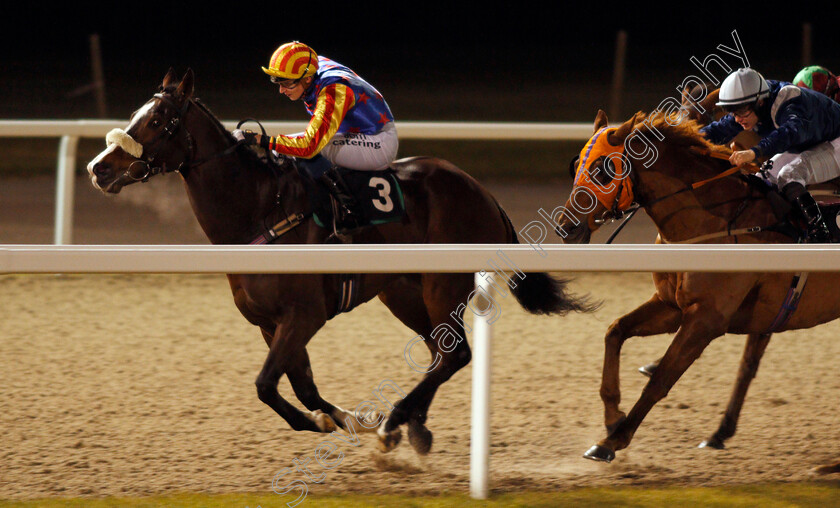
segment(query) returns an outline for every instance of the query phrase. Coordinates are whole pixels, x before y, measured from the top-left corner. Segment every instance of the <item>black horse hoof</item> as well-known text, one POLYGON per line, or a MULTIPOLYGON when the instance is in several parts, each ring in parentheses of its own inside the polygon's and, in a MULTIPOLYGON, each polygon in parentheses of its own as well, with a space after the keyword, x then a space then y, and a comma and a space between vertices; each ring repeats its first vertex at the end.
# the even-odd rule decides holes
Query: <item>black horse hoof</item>
POLYGON ((709 448, 721 450, 726 448, 723 441, 716 437, 712 437, 706 440, 705 440, 698 445, 698 448, 709 448))
POLYGON ((593 445, 582 457, 592 460, 610 463, 615 457, 615 452, 608 448, 598 445, 593 445))
POLYGON ((409 443, 418 455, 426 455, 431 451, 433 437, 431 432, 422 424, 414 420, 410 420, 408 424, 408 429, 409 443))
POLYGON ((658 366, 658 362, 653 362, 639 368, 638 371, 645 376, 650 378, 658 366))

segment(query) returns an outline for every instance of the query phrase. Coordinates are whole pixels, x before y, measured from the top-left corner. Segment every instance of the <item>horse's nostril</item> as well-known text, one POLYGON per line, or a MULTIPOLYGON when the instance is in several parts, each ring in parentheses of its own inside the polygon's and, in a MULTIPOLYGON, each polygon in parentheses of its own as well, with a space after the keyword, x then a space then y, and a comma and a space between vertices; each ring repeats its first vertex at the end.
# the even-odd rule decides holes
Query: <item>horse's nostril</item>
POLYGON ((110 167, 106 164, 100 163, 93 166, 93 173, 98 177, 103 177, 107 176, 110 172, 110 167))

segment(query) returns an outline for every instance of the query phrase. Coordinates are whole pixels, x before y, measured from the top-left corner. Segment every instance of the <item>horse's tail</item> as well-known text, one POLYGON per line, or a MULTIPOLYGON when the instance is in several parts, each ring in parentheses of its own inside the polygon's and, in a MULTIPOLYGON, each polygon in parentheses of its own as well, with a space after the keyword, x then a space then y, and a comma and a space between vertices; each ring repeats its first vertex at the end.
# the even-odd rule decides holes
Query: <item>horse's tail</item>
MULTIPOLYGON (((566 287, 570 280, 556 278, 544 272, 526 272, 523 279, 511 280, 516 284, 512 291, 517 300, 524 309, 533 314, 557 314, 564 315, 571 311, 582 312, 592 312, 600 308, 601 302, 591 302, 588 296, 579 297, 568 293, 566 287)), ((519 244, 518 235, 510 219, 502 207, 497 203, 501 216, 505 222, 511 244, 519 244)))

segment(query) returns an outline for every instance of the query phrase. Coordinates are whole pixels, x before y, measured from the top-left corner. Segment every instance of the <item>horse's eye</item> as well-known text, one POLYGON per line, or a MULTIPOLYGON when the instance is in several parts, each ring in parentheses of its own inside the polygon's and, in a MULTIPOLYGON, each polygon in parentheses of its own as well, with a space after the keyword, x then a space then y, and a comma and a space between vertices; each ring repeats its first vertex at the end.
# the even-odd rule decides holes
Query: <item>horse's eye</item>
POLYGON ((605 185, 612 181, 615 170, 614 164, 611 158, 607 157, 597 159, 594 166, 594 170, 590 172, 590 176, 596 180, 599 184, 605 185))
POLYGON ((607 172, 607 176, 610 178, 617 173, 616 172, 614 161, 613 162, 613 158, 609 157, 605 160, 604 167, 607 172))
POLYGON ((158 127, 162 124, 161 123, 159 119, 152 119, 152 120, 150 123, 152 127, 158 127))

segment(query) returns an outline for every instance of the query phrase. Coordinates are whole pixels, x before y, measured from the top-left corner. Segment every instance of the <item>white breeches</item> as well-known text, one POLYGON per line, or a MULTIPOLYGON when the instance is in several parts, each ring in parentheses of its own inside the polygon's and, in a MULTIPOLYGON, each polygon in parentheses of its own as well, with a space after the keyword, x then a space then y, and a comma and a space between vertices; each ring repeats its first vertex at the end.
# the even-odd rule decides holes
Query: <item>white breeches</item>
POLYGON ((824 182, 840 176, 840 137, 832 141, 823 142, 801 153, 786 152, 772 156, 773 167, 769 174, 769 180, 781 189, 790 182, 797 182, 805 186, 824 182))
POLYGON ((355 170, 379 170, 387 168, 396 158, 398 147, 398 138, 394 122, 388 122, 379 133, 372 135, 345 133, 335 135, 320 153, 335 165, 355 170))

